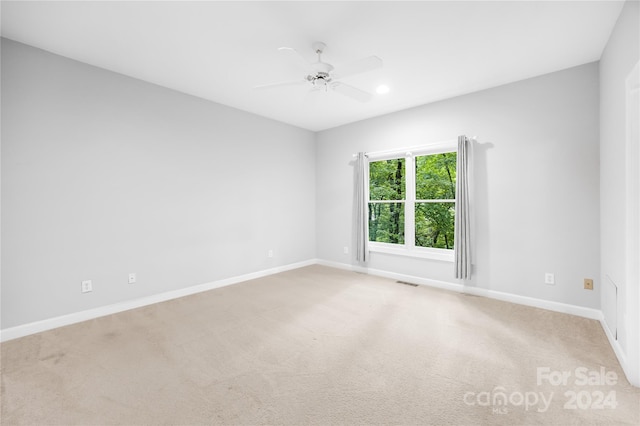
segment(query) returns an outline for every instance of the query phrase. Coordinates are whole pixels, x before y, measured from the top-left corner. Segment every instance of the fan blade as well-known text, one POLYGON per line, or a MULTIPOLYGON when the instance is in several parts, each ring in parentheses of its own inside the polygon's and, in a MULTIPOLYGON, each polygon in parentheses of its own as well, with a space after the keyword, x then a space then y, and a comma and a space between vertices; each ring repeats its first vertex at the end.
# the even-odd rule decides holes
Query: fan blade
POLYGON ((254 86, 254 89, 264 89, 280 87, 293 86, 301 85, 305 84, 309 84, 307 80, 305 79, 299 79, 301 80, 296 80, 280 82, 262 85, 256 86, 254 86))
POLYGON ((361 90, 355 87, 340 82, 336 82, 332 84, 333 90, 346 96, 361 102, 369 102, 373 96, 369 93, 361 90))
POLYGON ((382 67, 383 63, 381 59, 376 56, 371 56, 347 64, 336 67, 335 71, 335 75, 339 78, 341 78, 365 72, 373 70, 382 67))
POLYGON ((305 74, 314 74, 315 72, 312 65, 296 50, 294 48, 286 47, 281 47, 277 49, 288 54, 288 56, 292 58, 305 74))

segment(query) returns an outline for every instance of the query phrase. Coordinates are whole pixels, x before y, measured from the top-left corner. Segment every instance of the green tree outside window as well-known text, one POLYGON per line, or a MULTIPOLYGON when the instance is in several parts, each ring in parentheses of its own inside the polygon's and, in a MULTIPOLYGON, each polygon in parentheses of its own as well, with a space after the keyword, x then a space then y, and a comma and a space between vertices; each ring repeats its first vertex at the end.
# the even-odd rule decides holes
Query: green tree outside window
POLYGON ((456 152, 451 152, 432 155, 415 157, 416 192, 415 215, 415 245, 419 247, 427 247, 449 249, 453 249, 454 237, 456 166, 457 156, 456 152))
POLYGON ((404 244, 404 203, 406 195, 405 159, 395 159, 371 162, 369 166, 369 194, 369 237, 370 241, 404 244))
POLYGON ((456 152, 417 156, 411 160, 403 158, 369 162, 369 241, 405 245, 405 236, 406 208, 413 209, 413 223, 415 238, 414 245, 418 247, 453 249, 454 236, 456 171, 456 152), (409 162, 414 169, 415 187, 407 188, 406 168, 409 162))

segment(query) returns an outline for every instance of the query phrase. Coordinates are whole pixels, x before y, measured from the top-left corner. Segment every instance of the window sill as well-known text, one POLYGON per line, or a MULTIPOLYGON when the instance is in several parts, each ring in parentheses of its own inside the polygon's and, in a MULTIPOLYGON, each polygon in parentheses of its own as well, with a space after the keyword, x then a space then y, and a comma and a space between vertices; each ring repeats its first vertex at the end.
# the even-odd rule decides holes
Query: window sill
POLYGON ((382 243, 378 242, 369 242, 369 251, 372 252, 389 254, 408 257, 422 258, 427 259, 449 262, 454 262, 454 254, 453 250, 442 249, 424 248, 417 247, 411 249, 393 244, 382 243))

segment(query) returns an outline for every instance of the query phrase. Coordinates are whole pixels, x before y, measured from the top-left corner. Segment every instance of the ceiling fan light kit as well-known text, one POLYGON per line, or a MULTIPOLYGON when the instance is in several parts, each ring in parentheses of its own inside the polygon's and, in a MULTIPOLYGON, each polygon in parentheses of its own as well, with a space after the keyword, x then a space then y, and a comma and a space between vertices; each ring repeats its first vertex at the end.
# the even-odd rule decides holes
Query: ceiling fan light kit
POLYGON ((295 49, 288 47, 279 47, 279 51, 289 52, 295 56, 299 65, 302 65, 307 73, 303 80, 295 80, 257 86, 255 88, 260 89, 299 85, 302 83, 311 85, 310 90, 314 91, 321 90, 327 91, 331 89, 336 92, 360 102, 367 102, 371 100, 372 94, 350 85, 344 83, 338 80, 343 77, 350 76, 374 70, 382 67, 382 60, 376 56, 372 56, 355 61, 338 68, 336 72, 334 66, 321 60, 326 44, 322 42, 315 42, 312 47, 317 56, 317 62, 313 63, 309 63, 295 49))

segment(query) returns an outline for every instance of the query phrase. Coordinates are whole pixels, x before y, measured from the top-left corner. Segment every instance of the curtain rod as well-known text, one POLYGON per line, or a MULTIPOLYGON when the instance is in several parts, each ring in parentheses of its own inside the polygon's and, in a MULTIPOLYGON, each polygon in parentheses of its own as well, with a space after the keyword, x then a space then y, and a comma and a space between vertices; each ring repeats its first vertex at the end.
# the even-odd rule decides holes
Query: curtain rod
MULTIPOLYGON (((418 149, 422 149, 427 148, 431 146, 444 144, 448 143, 457 142, 457 139, 451 139, 449 140, 439 141, 430 143, 423 145, 405 148, 400 148, 381 151, 377 151, 367 152, 364 153, 365 156, 375 156, 405 151, 408 153, 413 150, 418 149)), ((468 138, 472 141, 477 141, 477 136, 472 136, 474 137, 468 138)), ((357 158, 358 154, 352 154, 352 158, 357 158)))

